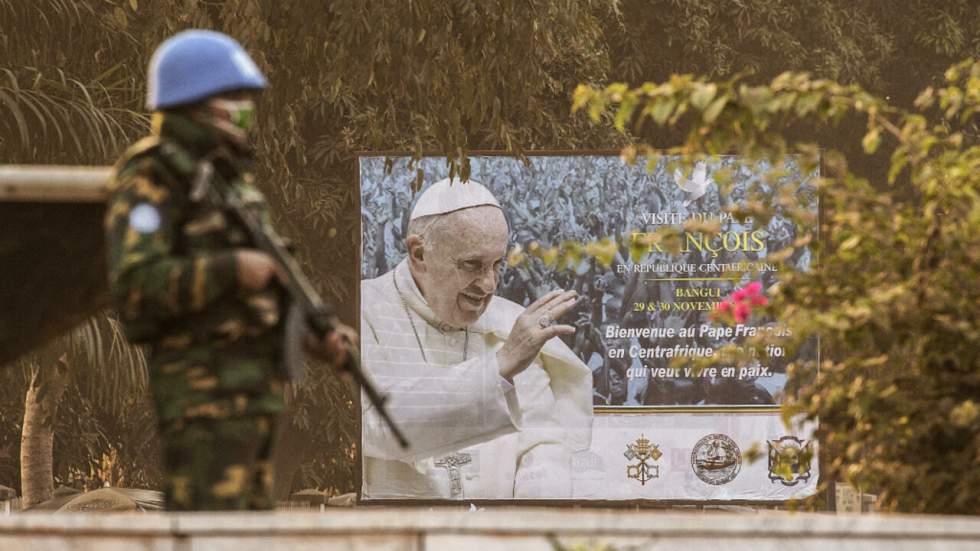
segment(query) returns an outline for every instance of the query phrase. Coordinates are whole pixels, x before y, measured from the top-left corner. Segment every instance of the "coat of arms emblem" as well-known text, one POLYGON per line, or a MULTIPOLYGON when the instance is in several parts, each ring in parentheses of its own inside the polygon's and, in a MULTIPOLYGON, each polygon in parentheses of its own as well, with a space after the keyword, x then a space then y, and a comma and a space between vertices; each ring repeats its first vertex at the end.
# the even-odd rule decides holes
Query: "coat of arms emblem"
POLYGON ((658 445, 652 443, 642 435, 634 442, 627 445, 627 449, 624 455, 629 461, 635 461, 637 462, 626 466, 626 474, 627 478, 638 480, 643 486, 647 482, 655 478, 659 478, 659 465, 654 464, 663 454, 659 449, 658 445))
POLYGON ((691 456, 692 467, 697 477, 707 484, 720 485, 731 482, 739 473, 742 459, 740 450, 735 441, 726 435, 720 434, 711 434, 699 440, 693 448, 691 456))
POLYGON ((772 483, 779 482, 786 486, 793 486, 801 481, 805 482, 809 480, 811 476, 812 450, 810 441, 801 439, 791 436, 785 436, 775 440, 768 440, 768 463, 769 477, 772 483))

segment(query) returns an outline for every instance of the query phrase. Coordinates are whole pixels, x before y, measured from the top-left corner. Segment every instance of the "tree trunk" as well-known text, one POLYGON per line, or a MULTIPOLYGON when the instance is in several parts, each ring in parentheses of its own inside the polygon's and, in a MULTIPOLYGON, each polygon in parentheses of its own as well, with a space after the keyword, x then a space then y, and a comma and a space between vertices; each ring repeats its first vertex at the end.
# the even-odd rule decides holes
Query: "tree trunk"
POLYGON ((32 366, 31 382, 25 400, 25 409, 21 441, 21 462, 22 504, 25 508, 50 499, 53 494, 53 431, 58 405, 66 387, 68 366, 64 355, 51 365, 45 365, 41 362, 35 362, 32 366))

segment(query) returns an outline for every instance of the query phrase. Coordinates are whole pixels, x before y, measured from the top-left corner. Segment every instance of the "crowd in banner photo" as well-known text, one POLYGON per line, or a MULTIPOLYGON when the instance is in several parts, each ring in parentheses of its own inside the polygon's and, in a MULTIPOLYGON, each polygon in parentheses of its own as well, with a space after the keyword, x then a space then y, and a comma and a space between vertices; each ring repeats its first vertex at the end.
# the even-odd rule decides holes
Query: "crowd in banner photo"
MULTIPOLYGON (((571 270, 555 270, 534 256, 524 263, 503 268, 497 294, 525 306, 554 288, 575 289, 581 297, 577 308, 564 320, 577 326, 577 333, 562 338, 594 372, 594 402, 597 406, 744 405, 778 404, 785 380, 785 359, 771 361, 768 377, 656 377, 669 367, 669 357, 610 358, 610 348, 650 348, 654 340, 643 336, 616 337, 616 328, 667 327, 697 327, 709 323, 710 306, 755 276, 766 290, 776 282, 776 271, 766 270, 766 255, 792 245, 800 230, 776 207, 768 224, 756 224, 719 214, 755 193, 772 196, 774 190, 763 181, 766 165, 749 165, 729 156, 680 171, 664 157, 650 173, 642 163, 627 165, 614 155, 573 155, 565 156, 531 156, 529 166, 509 156, 472 156, 470 178, 487 186, 499 200, 509 224, 512 245, 536 242, 546 247, 568 240, 587 242, 609 237, 620 243, 613 263, 606 267, 593 258, 583 260, 571 270), (629 251, 632 233, 660 229, 658 222, 680 227, 691 215, 719 218, 722 232, 754 235, 754 247, 705 248, 687 247, 679 253, 662 252, 653 247, 635 263, 629 251), (734 176, 730 193, 722 193, 710 176, 724 165, 734 176), (743 278, 707 281, 684 276, 720 275, 733 269, 743 278)), ((391 270, 406 253, 404 244, 417 169, 424 171, 424 187, 449 175, 445 158, 428 157, 414 163, 407 157, 391 157, 391 171, 386 170, 384 157, 361 158, 363 255, 362 278, 372 278, 391 270)), ((655 339, 661 347, 717 348, 738 339, 708 332, 693 338, 655 339)), ((788 262, 797 269, 808 268, 810 251, 800 246, 788 262)), ((799 185, 799 174, 787 178, 799 185)))

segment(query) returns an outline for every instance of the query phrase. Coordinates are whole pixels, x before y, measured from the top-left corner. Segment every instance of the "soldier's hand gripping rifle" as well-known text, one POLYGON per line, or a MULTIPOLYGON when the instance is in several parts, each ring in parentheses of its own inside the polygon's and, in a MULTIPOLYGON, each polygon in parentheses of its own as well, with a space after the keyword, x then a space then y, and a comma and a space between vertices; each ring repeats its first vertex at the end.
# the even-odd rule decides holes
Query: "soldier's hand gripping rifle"
MULTIPOLYGON (((304 335, 304 331, 308 330, 321 340, 335 330, 338 321, 332 308, 323 301, 304 274, 296 260, 277 236, 268 233, 254 212, 250 211, 234 193, 223 194, 210 184, 213 166, 210 162, 203 162, 191 192, 191 199, 198 202, 206 196, 213 204, 221 207, 231 216, 246 228, 256 248, 269 255, 281 269, 285 280, 284 284, 292 302, 286 324, 286 352, 285 364, 288 378, 295 380, 302 376, 302 363, 294 352, 304 335)), ((345 339, 347 346, 347 361, 342 367, 354 380, 371 402, 402 448, 407 448, 409 443, 385 408, 386 397, 380 394, 362 370, 357 347, 345 339)))

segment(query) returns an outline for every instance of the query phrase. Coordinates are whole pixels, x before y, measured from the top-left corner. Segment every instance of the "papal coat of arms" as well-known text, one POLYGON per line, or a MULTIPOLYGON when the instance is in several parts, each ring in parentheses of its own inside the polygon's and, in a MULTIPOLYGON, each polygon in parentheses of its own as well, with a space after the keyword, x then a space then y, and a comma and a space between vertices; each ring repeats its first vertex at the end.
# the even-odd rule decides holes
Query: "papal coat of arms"
POLYGON ((659 477, 659 465, 653 464, 663 455, 658 446, 652 443, 642 435, 633 443, 627 444, 627 449, 624 455, 629 461, 635 461, 637 462, 626 466, 626 474, 627 478, 638 480, 644 486, 646 482, 659 477))
POLYGON ((801 481, 805 482, 809 480, 811 476, 812 450, 810 441, 801 439, 791 436, 785 436, 775 440, 768 440, 768 467, 770 480, 774 483, 779 482, 786 486, 793 486, 801 481))

